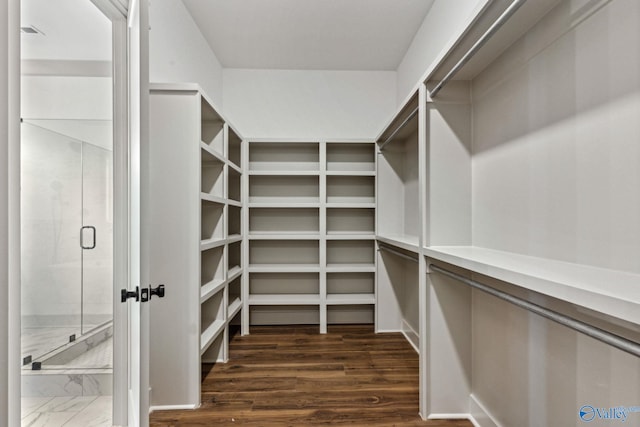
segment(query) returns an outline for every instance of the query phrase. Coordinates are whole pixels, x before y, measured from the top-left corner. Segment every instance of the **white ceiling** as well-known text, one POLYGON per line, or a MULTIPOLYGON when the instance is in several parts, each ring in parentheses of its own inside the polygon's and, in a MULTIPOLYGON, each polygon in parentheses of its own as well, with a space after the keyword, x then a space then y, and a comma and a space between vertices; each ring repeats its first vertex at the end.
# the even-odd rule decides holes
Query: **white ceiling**
POLYGON ((60 60, 111 61, 111 23, 93 4, 90 0, 21 0, 21 26, 34 26, 45 34, 21 34, 21 55, 23 59, 60 60))
POLYGON ((288 69, 350 70, 396 70, 430 8, 434 0, 182 0, 223 66, 227 68, 288 69))

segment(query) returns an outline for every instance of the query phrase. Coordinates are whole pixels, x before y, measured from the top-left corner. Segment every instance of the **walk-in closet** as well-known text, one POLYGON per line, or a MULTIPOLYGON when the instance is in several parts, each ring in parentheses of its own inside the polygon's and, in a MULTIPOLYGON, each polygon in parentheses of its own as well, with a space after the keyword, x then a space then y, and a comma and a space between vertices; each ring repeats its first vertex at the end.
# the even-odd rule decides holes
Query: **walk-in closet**
MULTIPOLYGON (((154 0, 135 5, 142 27, 140 67, 142 97, 136 101, 143 129, 125 128, 138 151, 114 150, 114 164, 102 172, 115 183, 98 184, 134 214, 115 234, 135 230, 130 259, 118 258, 118 266, 140 273, 122 286, 123 309, 106 310, 114 341, 113 418, 122 420, 132 392, 151 427, 207 425, 334 425, 468 427, 627 425, 640 424, 640 2, 631 0, 245 0, 154 0), (131 344, 148 358, 148 366, 122 365, 131 344), (132 179, 126 205, 118 191, 118 172, 132 179), (133 334, 121 323, 126 316, 140 323, 133 334), (142 390, 124 386, 133 371, 142 390)), ((54 419, 46 411, 30 408, 30 418, 54 419)), ((97 4, 117 2, 128 13, 124 0, 90 0, 97 4)), ((115 102, 113 118, 121 117, 124 104, 115 102)))

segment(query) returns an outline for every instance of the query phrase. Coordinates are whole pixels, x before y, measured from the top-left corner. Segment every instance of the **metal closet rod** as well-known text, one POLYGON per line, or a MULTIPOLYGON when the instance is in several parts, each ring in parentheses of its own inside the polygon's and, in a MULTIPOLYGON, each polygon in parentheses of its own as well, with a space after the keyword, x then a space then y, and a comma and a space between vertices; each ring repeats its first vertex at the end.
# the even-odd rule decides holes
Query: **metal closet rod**
POLYGON ((640 344, 604 330, 557 312, 496 289, 465 277, 442 268, 436 265, 430 264, 429 268, 444 275, 503 300, 574 330, 637 357, 640 357, 640 344))
POLYGON ((385 146, 390 143, 399 131, 404 128, 413 117, 417 114, 419 110, 419 106, 412 111, 409 115, 394 131, 380 146, 380 150, 384 149, 385 146))
POLYGON ((400 257, 417 263, 418 259, 405 254, 399 251, 395 250, 383 245, 379 245, 379 250, 384 251, 386 251, 396 255, 400 257))
POLYGON ((514 0, 511 4, 489 28, 453 67, 445 76, 429 93, 431 98, 435 97, 438 93, 477 52, 506 22, 527 0, 514 0))

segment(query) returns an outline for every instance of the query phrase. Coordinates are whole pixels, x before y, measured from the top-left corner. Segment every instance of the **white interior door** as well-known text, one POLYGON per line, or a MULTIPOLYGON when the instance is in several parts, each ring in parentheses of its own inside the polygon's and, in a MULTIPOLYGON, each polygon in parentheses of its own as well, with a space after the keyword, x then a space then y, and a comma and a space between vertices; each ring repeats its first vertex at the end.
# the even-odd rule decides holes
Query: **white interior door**
MULTIPOLYGON (((148 134, 148 3, 144 1, 130 0, 128 14, 129 75, 130 183, 130 288, 148 286, 148 253, 145 243, 146 230, 142 219, 147 211, 145 198, 148 174, 146 165, 148 134)), ((129 382, 128 387, 128 426, 133 427, 147 427, 149 422, 149 371, 148 367, 149 355, 149 304, 129 299, 127 303, 128 307, 129 344, 128 361, 129 382)))

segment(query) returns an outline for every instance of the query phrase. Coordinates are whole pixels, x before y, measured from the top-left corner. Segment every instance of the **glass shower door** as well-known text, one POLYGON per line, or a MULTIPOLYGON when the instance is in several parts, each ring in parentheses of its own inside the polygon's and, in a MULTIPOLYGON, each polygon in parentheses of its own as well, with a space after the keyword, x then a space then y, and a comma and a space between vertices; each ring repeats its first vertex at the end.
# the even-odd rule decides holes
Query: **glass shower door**
POLYGON ((93 329, 111 321, 113 314, 113 277, 112 273, 113 245, 113 226, 112 151, 84 142, 82 148, 83 156, 82 167, 83 183, 82 196, 83 200, 82 223, 82 334, 86 333, 93 329))
MULTIPOLYGON (((112 151, 105 141, 110 139, 110 121, 26 120, 22 123, 21 164, 22 322, 22 354, 26 362, 46 359, 61 347, 101 326, 111 323, 113 311, 113 279, 112 275, 113 243, 113 226, 112 151), (85 142, 67 135, 100 135, 99 141, 92 143, 85 142)), ((111 336, 110 328, 101 336, 111 336)))
POLYGON ((80 225, 82 221, 82 147, 80 141, 26 122, 21 126, 21 241, 22 307, 22 356, 28 359, 29 355, 34 360, 69 342, 71 337, 81 335, 81 310, 82 255, 78 242, 80 225))

